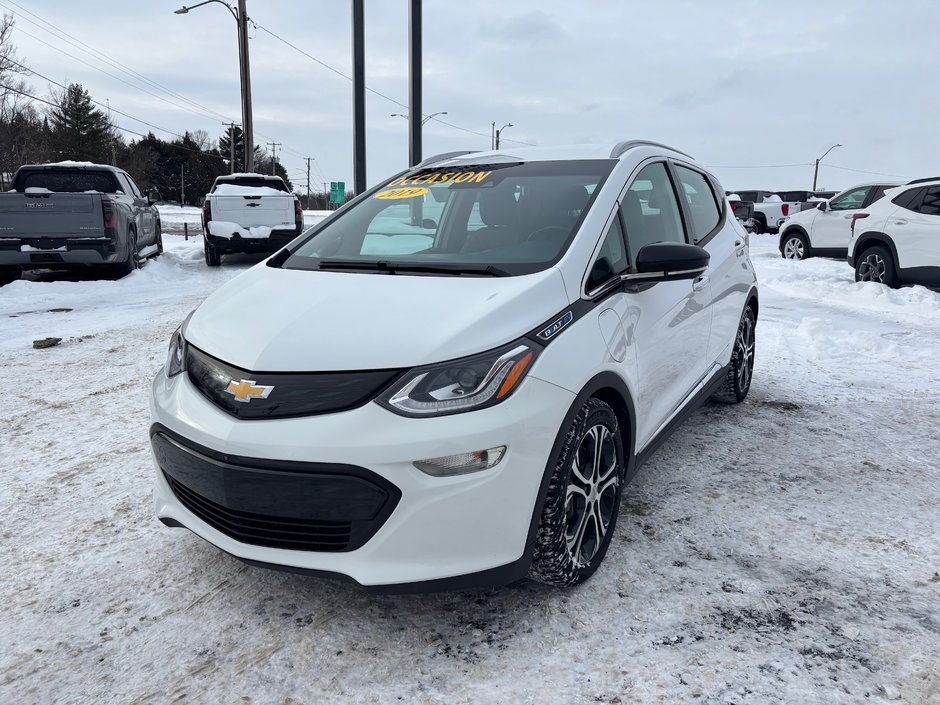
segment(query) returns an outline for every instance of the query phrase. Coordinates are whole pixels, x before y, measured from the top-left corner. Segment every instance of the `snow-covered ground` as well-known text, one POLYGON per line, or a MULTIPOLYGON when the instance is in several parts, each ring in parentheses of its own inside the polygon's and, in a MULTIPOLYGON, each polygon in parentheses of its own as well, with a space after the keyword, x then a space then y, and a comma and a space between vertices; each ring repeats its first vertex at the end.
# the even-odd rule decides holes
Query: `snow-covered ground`
POLYGON ((167 254, 119 282, 19 281, 0 289, 3 401, 0 410, 0 568, 0 635, 0 703, 14 703, 788 703, 940 703, 940 294, 920 287, 892 291, 873 284, 856 284, 844 261, 782 261, 769 236, 752 238, 762 297, 754 384, 747 402, 736 407, 708 405, 681 427, 629 487, 608 558, 596 577, 576 590, 560 591, 529 583, 485 592, 373 598, 348 585, 248 567, 182 529, 163 528, 152 516, 147 400, 150 380, 162 363, 171 331, 208 293, 258 259, 228 259, 220 269, 205 268, 199 241, 167 234, 167 254), (34 338, 63 337, 56 348, 32 349, 34 338))

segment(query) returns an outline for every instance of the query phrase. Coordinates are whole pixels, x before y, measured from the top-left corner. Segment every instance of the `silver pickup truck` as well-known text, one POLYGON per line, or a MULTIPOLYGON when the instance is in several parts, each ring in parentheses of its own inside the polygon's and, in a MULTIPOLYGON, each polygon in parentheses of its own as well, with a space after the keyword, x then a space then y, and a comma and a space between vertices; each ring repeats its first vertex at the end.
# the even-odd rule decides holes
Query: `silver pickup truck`
POLYGON ((50 164, 22 166, 15 174, 10 192, 0 194, 0 284, 16 279, 25 269, 97 269, 121 276, 139 267, 143 259, 160 254, 163 249, 158 211, 125 171, 113 166, 74 162, 62 162, 50 164))

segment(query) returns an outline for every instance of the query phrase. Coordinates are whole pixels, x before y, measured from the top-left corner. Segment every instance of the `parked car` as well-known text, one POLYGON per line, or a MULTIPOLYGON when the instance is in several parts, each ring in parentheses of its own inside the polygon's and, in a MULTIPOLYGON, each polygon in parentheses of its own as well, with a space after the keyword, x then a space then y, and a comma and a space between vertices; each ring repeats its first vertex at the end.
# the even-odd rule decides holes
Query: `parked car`
POLYGON ((884 196, 885 190, 897 185, 897 182, 878 182, 857 185, 824 202, 819 203, 816 208, 799 212, 785 220, 780 229, 779 246, 782 257, 790 259, 803 259, 814 256, 842 258, 846 256, 853 215, 884 196))
POLYGON ((757 190, 736 190, 728 194, 736 194, 743 202, 752 202, 754 206, 755 233, 776 232, 781 222, 789 215, 798 211, 798 204, 785 202, 776 192, 757 190))
POLYGON ((855 268, 855 281, 874 281, 894 287, 904 284, 921 284, 940 287, 940 178, 918 179, 885 192, 885 197, 862 210, 853 214, 847 256, 848 263, 855 268))
POLYGON ((604 557, 616 523, 622 488, 677 424, 708 397, 739 403, 748 393, 753 368, 758 294, 745 233, 730 212, 716 178, 685 153, 654 143, 632 141, 610 146, 442 154, 374 187, 271 258, 222 286, 194 311, 172 337, 166 365, 153 381, 151 438, 156 467, 155 510, 163 524, 184 527, 240 559, 271 566, 344 576, 374 590, 411 591, 503 584, 528 576, 554 585, 574 585, 592 576, 604 557), (439 220, 410 217, 424 203, 444 203, 439 220))
POLYGON ((124 170, 108 165, 67 161, 56 163, 23 166, 14 175, 11 192, 0 193, 0 280, 7 282, 18 278, 24 269, 67 269, 126 274, 140 266, 141 260, 161 254, 163 248, 159 213, 124 170))
POLYGON ((218 176, 203 204, 204 254, 207 266, 220 266, 222 255, 229 253, 273 253, 298 236, 303 231, 303 214, 299 199, 291 193, 281 177, 253 173, 218 176))
POLYGON ((754 202, 742 201, 737 194, 732 194, 727 197, 733 216, 738 220, 748 233, 757 232, 758 225, 754 218, 754 202))

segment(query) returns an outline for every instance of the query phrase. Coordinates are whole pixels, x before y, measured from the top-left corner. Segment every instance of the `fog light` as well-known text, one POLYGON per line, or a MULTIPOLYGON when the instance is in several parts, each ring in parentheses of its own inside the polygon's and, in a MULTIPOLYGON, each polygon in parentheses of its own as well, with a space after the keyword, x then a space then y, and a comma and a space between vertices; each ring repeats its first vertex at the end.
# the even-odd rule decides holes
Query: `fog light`
POLYGON ((491 468, 499 463, 505 452, 507 446, 500 446, 484 450, 464 453, 412 462, 414 466, 427 474, 437 477, 453 476, 471 473, 491 468))

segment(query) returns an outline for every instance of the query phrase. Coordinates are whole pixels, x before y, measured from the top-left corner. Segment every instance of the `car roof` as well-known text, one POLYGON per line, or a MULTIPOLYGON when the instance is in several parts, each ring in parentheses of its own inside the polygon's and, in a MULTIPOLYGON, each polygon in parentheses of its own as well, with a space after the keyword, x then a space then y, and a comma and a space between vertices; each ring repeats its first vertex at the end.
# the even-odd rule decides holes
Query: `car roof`
POLYGON ((436 155, 423 161, 419 166, 431 166, 440 167, 484 163, 550 161, 600 159, 618 159, 626 157, 632 150, 644 147, 651 147, 685 159, 693 159, 691 156, 673 147, 659 143, 643 140, 627 140, 616 143, 563 145, 557 146, 537 146, 509 147, 498 150, 453 152, 436 155))

